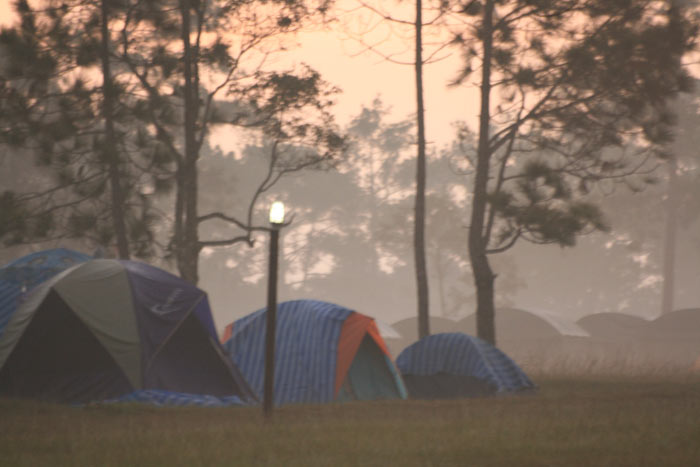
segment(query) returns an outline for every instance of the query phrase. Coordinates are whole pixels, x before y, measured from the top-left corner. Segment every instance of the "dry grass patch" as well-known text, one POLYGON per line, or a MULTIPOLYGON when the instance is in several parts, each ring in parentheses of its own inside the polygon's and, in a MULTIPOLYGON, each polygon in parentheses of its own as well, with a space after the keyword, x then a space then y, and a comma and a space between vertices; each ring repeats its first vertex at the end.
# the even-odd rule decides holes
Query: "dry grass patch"
POLYGON ((117 405, 76 408, 21 401, 0 401, 0 459, 7 466, 66 465, 235 466, 466 466, 535 466, 556 465, 579 466, 619 466, 696 465, 700 455, 700 379, 696 377, 657 378, 584 377, 576 378, 544 376, 535 379, 540 391, 530 395, 444 401, 396 401, 284 407, 275 411, 273 423, 264 423, 259 408, 156 408, 138 405, 117 405))

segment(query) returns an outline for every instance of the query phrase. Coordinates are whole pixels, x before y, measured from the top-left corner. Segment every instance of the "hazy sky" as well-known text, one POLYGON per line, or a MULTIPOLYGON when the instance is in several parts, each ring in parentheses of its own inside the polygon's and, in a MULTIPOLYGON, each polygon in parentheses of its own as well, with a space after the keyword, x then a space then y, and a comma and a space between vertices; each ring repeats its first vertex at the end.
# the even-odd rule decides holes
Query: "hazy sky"
MULTIPOLYGON (((336 115, 341 125, 345 125, 351 117, 357 115, 363 105, 369 106, 374 98, 379 97, 392 112, 387 121, 394 121, 410 117, 415 110, 415 78, 412 66, 390 63, 371 52, 361 53, 363 46, 356 40, 350 38, 350 33, 369 28, 371 15, 353 11, 348 13, 325 31, 305 32, 297 37, 299 45, 295 47, 280 61, 280 65, 306 63, 319 71, 325 80, 341 88, 343 92, 338 98, 336 115)), ((475 86, 463 86, 459 88, 448 88, 447 84, 462 64, 459 55, 445 53, 442 60, 425 68, 425 99, 427 114, 427 138, 436 148, 453 140, 454 132, 451 124, 457 120, 465 120, 473 127, 478 115, 478 103, 475 86)), ((385 38, 380 48, 387 53, 403 50, 402 59, 411 61, 413 50, 413 36, 409 27, 401 38, 396 32, 380 27, 373 27, 371 35, 363 35, 364 40, 376 43, 385 38)), ((525 308, 559 308, 551 304, 542 302, 541 284, 551 284, 552 277, 542 278, 540 282, 528 275, 529 283, 516 297, 518 305, 525 308)), ((562 251, 560 262, 552 265, 553 276, 557 276, 562 269, 571 267, 577 251, 562 251)), ((12 0, 0 0, 0 24, 11 23, 10 13, 12 0)), ((679 297, 678 306, 696 306, 697 296, 679 297)), ((402 13, 392 8, 392 14, 401 15, 404 20, 411 21, 413 13, 410 8, 402 13)), ((357 0, 340 0, 347 9, 357 0)), ((585 276, 592 271, 579 271, 585 276)), ((426 47, 427 54, 431 47, 426 47)))
MULTIPOLYGON (((392 63, 371 52, 359 54, 363 46, 342 32, 342 25, 336 25, 337 31, 308 33, 300 36, 301 44, 294 54, 297 60, 306 62, 321 72, 327 81, 339 86, 344 91, 338 101, 338 115, 340 119, 357 114, 360 105, 367 105, 378 95, 392 109, 394 118, 401 119, 414 113, 416 108, 415 74, 412 66, 392 63)), ((441 61, 428 65, 424 69, 424 85, 428 140, 439 145, 452 140, 454 133, 451 123, 457 120, 463 120, 473 124, 478 116, 478 107, 473 86, 451 87, 446 86, 461 64, 459 55, 444 53, 441 61)), ((382 45, 385 50, 397 50, 403 46, 400 38, 394 36, 382 45)), ((403 41, 410 50, 413 45, 410 37, 403 41)), ((382 38, 387 32, 375 31, 375 37, 382 38)), ((413 51, 409 50, 405 58, 411 60, 413 51)))
MULTIPOLYGON (((391 63, 370 52, 362 53, 362 45, 349 37, 349 32, 356 32, 368 26, 368 21, 374 20, 370 14, 347 10, 339 22, 334 23, 328 31, 305 32, 297 37, 299 44, 289 52, 286 59, 295 64, 306 63, 319 71, 326 81, 341 88, 343 92, 338 98, 336 113, 339 123, 344 124, 353 116, 357 115, 362 105, 369 105, 375 97, 380 97, 388 108, 392 110, 389 120, 397 120, 409 117, 416 109, 415 78, 412 66, 391 63)), ((476 120, 478 110, 474 97, 474 87, 470 90, 466 87, 448 89, 447 84, 461 64, 459 55, 443 53, 439 62, 426 66, 424 80, 428 140, 438 146, 445 144, 453 138, 452 122, 462 120, 472 123, 476 120)), ((375 26, 370 34, 363 35, 368 41, 375 43, 382 41, 381 48, 386 54, 406 49, 407 53, 402 56, 406 61, 412 58, 413 38, 407 34, 403 37, 395 30, 375 26)), ((0 24, 9 24, 12 20, 11 10, 12 0, 0 0, 0 24)), ((413 13, 410 9, 403 14, 403 19, 412 20, 413 13)), ((346 9, 355 4, 354 0, 343 0, 346 9)), ((392 9, 392 14, 401 14, 396 9, 392 9)), ((427 54, 431 47, 426 47, 427 54)))

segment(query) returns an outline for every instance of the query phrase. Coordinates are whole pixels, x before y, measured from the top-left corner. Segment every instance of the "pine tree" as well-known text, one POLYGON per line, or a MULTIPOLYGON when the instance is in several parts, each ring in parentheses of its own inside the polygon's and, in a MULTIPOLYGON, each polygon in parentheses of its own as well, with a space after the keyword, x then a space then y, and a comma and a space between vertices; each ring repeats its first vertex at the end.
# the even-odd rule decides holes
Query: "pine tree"
POLYGON ((102 0, 93 2, 68 2, 46 1, 32 8, 26 1, 18 1, 15 6, 20 24, 0 31, 0 103, 2 107, 0 143, 9 148, 13 158, 33 157, 36 165, 34 182, 3 194, 3 229, 0 234, 6 243, 24 243, 61 238, 83 239, 95 246, 114 248, 118 257, 129 258, 131 248, 139 257, 153 254, 153 238, 151 227, 155 217, 147 197, 143 195, 143 173, 133 161, 149 165, 152 143, 138 136, 139 122, 126 110, 129 93, 123 81, 112 75, 114 31, 110 19, 110 4, 118 7, 119 2, 102 0))
POLYGON ((182 277, 194 283, 198 282, 198 259, 203 247, 224 246, 242 242, 252 244, 252 232, 268 229, 255 223, 254 214, 261 197, 285 174, 311 167, 329 167, 343 151, 344 140, 337 130, 329 111, 335 89, 322 80, 318 73, 307 67, 294 70, 273 70, 265 67, 268 56, 284 51, 284 41, 307 22, 324 15, 329 2, 276 1, 268 2, 248 1, 238 2, 222 1, 158 0, 150 2, 134 2, 126 8, 120 44, 120 59, 140 90, 139 112, 148 122, 148 128, 161 147, 163 156, 174 164, 172 228, 168 249, 182 277), (269 169, 251 198, 247 214, 241 218, 225 212, 199 213, 198 193, 199 175, 198 164, 202 147, 214 126, 225 126, 253 132, 269 144, 269 169), (212 220, 223 221, 239 228, 243 233, 225 239, 213 240, 200 238, 200 227, 212 220))
POLYGON ((651 159, 665 156, 661 147, 670 139, 673 116, 667 102, 679 93, 690 89, 691 81, 680 59, 694 49, 697 27, 693 19, 665 2, 641 0, 570 0, 554 2, 538 0, 476 0, 462 3, 456 8, 465 20, 462 29, 455 32, 454 43, 460 47, 466 62, 457 83, 463 82, 478 68, 481 101, 476 154, 467 154, 473 170, 474 182, 468 246, 477 292, 477 333, 483 339, 495 343, 494 300, 495 275, 488 256, 508 249, 519 240, 573 246, 578 235, 608 227, 598 207, 584 197, 596 185, 628 180, 646 169, 651 159))

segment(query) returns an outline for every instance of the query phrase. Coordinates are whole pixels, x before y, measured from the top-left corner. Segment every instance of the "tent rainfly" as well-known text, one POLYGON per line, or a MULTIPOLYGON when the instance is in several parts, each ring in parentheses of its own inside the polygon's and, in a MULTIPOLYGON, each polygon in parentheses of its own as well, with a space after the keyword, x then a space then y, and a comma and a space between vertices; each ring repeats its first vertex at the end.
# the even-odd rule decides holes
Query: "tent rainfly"
POLYGON ((0 395, 34 398, 60 402, 80 403, 114 398, 139 390, 155 389, 218 396, 237 396, 244 400, 254 398, 245 380, 226 356, 218 341, 206 293, 195 286, 161 269, 137 261, 94 259, 69 268, 34 288, 25 298, 11 318, 0 338, 0 395))
MULTIPOLYGON (((372 318, 335 304, 313 300, 296 300, 279 303, 277 311, 275 348, 274 401, 276 405, 295 403, 323 403, 335 401, 389 399, 406 399, 406 390, 376 325, 372 318)), ((236 321, 227 327, 224 336, 224 347, 258 396, 262 399, 264 376, 266 309, 262 309, 236 321)))
POLYGON ((49 279, 64 270, 77 264, 92 259, 89 255, 63 248, 57 248, 35 252, 24 256, 0 268, 0 334, 26 293, 37 285, 49 279))
POLYGON ((463 333, 440 333, 425 337, 403 350, 396 361, 411 398, 420 399, 435 399, 477 396, 534 389, 535 385, 511 358, 495 347, 480 339, 463 333))

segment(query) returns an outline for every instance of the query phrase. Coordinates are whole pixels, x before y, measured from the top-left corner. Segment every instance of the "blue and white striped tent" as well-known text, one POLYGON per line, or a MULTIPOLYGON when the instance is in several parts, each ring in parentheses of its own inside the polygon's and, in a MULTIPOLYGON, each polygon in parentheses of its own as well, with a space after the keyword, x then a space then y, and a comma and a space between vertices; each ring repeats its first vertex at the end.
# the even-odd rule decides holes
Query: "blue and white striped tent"
MULTIPOLYGON (((277 310, 275 350, 274 401, 276 405, 295 403, 324 403, 333 401, 402 398, 407 398, 406 389, 372 318, 335 304, 316 300, 294 300, 279 304, 277 310)), ((266 309, 262 309, 236 321, 226 329, 230 337, 224 343, 224 347, 255 393, 263 398, 266 325, 266 309)))
POLYGON ((249 405, 249 402, 242 399, 235 395, 219 397, 211 395, 183 393, 163 390, 152 389, 148 390, 138 390, 120 397, 90 404, 134 403, 150 405, 161 407, 185 406, 208 407, 218 407, 241 406, 249 405))
POLYGON ((469 389, 462 390, 451 386, 468 383, 464 378, 483 383, 493 392, 500 393, 534 389, 535 385, 516 363, 499 349, 480 339, 463 333, 440 333, 423 338, 403 350, 396 360, 409 392, 413 398, 418 391, 425 396, 426 391, 433 398, 440 398, 441 393, 455 397, 461 395, 469 395, 469 389))
POLYGON ((91 256, 68 249, 62 248, 56 248, 32 253, 22 257, 0 268, 0 335, 22 298, 28 291, 64 270, 76 264, 89 260, 91 256))

